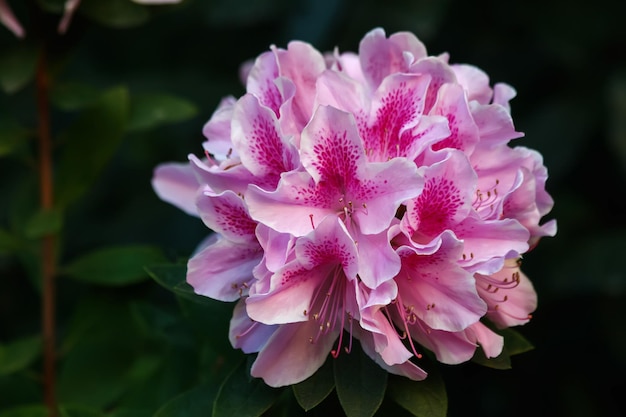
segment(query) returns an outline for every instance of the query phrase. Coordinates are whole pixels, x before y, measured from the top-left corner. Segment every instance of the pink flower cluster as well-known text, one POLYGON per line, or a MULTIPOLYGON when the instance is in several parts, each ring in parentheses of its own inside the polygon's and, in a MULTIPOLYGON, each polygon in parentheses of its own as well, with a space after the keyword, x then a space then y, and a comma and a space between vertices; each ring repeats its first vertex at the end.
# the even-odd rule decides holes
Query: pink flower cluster
POLYGON ((487 75, 475 66, 449 63, 448 55, 428 56, 424 45, 411 33, 401 32, 388 36, 378 27, 361 39, 358 54, 335 51, 324 55, 305 42, 292 41, 285 50, 274 46, 243 70, 247 93, 239 98, 225 97, 203 129, 205 157, 189 156, 189 163, 166 163, 156 168, 152 186, 161 198, 200 218, 214 232, 189 260, 187 279, 197 294, 224 301, 237 301, 229 330, 231 344, 247 353, 258 353, 250 372, 272 386, 292 385, 309 377, 331 356, 349 352, 356 337, 367 354, 387 371, 421 381, 427 374, 419 365, 420 352, 428 348, 441 363, 457 364, 471 359, 479 345, 488 358, 501 354, 504 339, 484 324, 485 319, 500 328, 525 324, 538 302, 532 284, 520 270, 520 258, 542 238, 556 234, 556 221, 539 224, 554 204, 544 187, 548 175, 540 154, 524 147, 509 147, 508 142, 523 135, 514 129, 508 102, 516 92, 505 83, 490 87, 487 75))

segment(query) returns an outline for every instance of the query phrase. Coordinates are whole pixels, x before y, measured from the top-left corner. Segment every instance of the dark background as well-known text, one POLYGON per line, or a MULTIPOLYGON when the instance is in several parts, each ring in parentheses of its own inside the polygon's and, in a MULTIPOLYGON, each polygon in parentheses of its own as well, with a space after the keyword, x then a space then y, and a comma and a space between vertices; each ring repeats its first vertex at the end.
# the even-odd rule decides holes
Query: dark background
MULTIPOLYGON (((532 321, 518 330, 534 344, 535 350, 514 357, 512 370, 499 371, 468 364, 444 369, 450 416, 526 416, 609 417, 625 415, 626 325, 626 2, 616 1, 555 1, 367 0, 278 0, 195 0, 174 7, 154 8, 149 21, 137 27, 115 30, 78 13, 66 38, 73 48, 61 77, 103 88, 124 83, 132 93, 160 91, 189 99, 198 109, 196 116, 186 121, 130 135, 86 198, 66 215, 65 257, 107 244, 146 243, 161 246, 170 258, 187 257, 207 232, 204 225, 156 198, 149 184, 154 166, 165 161, 185 161, 188 153, 201 154, 202 127, 224 95, 240 96, 244 90, 238 79, 238 66, 274 44, 282 48, 292 39, 306 40, 320 50, 356 51, 361 37, 375 26, 383 27, 388 34, 405 29, 418 35, 432 55, 448 51, 451 63, 470 63, 486 71, 492 83, 507 82, 519 93, 511 103, 515 126, 526 135, 514 143, 539 150, 551 175, 546 186, 556 202, 547 219, 558 219, 558 236, 542 240, 536 249, 525 256, 523 269, 535 284, 540 303, 532 321)), ((26 273, 19 263, 0 254, 0 275, 5 288, 0 323, 4 338, 16 335, 24 328, 35 327, 38 319, 35 291, 20 281, 26 273), (8 298, 34 304, 30 310, 7 302, 8 298)), ((2 110, 19 116, 24 122, 32 121, 32 89, 13 95, 2 95, 2 110)), ((15 161, 0 160, 0 205, 6 205, 23 168, 15 161)), ((60 282, 60 321, 68 311, 77 290, 60 282)), ((64 124, 64 114, 55 119, 55 129, 64 124)), ((11 35, 4 29, 0 35, 6 41, 11 35)))

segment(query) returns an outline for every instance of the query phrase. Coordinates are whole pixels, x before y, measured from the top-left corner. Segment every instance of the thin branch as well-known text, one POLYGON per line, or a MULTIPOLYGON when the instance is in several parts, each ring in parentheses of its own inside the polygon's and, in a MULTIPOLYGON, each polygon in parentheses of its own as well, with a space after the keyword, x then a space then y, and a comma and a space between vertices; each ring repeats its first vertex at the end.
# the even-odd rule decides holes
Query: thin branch
MULTIPOLYGON (((55 252, 55 235, 47 235, 42 238, 41 259, 42 286, 43 290, 42 303, 42 329, 44 350, 43 354, 44 368, 44 400, 49 412, 49 417, 56 417, 57 413, 56 388, 56 375, 55 302, 56 295, 55 280, 56 267, 55 252)), ((39 159, 40 193, 41 207, 43 211, 53 210, 53 184, 52 151, 49 100, 49 82, 45 47, 42 47, 37 68, 36 80, 37 102, 37 107, 39 122, 38 130, 39 144, 39 159)))

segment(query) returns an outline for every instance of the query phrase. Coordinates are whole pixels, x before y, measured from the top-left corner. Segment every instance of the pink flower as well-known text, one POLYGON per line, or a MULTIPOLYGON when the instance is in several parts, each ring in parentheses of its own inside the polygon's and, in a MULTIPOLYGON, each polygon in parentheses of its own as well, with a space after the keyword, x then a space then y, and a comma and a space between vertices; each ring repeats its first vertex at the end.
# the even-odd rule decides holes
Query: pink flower
POLYGON ((471 359, 479 345, 487 357, 497 357, 503 349, 503 338, 484 324, 487 320, 499 328, 525 324, 536 307, 536 294, 517 261, 542 238, 556 234, 556 222, 540 223, 554 203, 545 188, 547 171, 538 152, 509 144, 523 135, 514 129, 509 102, 516 92, 504 83, 490 87, 488 76, 475 66, 450 64, 448 55, 430 56, 417 37, 405 31, 388 36, 379 27, 366 34, 357 53, 320 53, 307 43, 293 41, 284 50, 274 46, 241 69, 247 91, 241 98, 225 97, 203 128, 205 156, 189 155, 189 164, 168 163, 156 168, 153 185, 159 197, 202 219, 214 233, 189 260, 187 279, 197 293, 222 301, 237 301, 230 329, 231 344, 247 353, 259 353, 250 372, 272 386, 290 385, 310 377, 329 356, 349 353, 353 338, 358 338, 366 354, 387 371, 420 381, 428 375, 418 364, 424 350, 430 350, 442 363, 457 364, 471 359))

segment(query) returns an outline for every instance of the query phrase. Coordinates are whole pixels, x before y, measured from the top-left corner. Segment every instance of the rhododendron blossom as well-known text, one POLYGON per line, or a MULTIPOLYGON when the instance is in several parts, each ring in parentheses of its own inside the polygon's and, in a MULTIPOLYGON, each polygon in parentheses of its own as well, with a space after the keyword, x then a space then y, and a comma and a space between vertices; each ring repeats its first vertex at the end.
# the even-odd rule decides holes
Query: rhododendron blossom
POLYGON ((556 221, 541 222, 554 203, 545 188, 547 174, 540 153, 509 143, 523 135, 514 129, 509 102, 516 94, 512 87, 500 83, 491 88, 486 73, 471 65, 450 63, 448 55, 429 56, 423 44, 411 33, 399 32, 388 37, 380 27, 365 35, 356 53, 335 51, 323 54, 304 42, 292 41, 284 49, 274 46, 242 69, 247 92, 240 98, 225 96, 202 130, 206 138, 202 157, 190 154, 188 163, 169 162, 156 168, 152 186, 161 198, 200 218, 213 233, 188 261, 187 280, 197 294, 223 301, 237 301, 230 327, 230 343, 248 353, 258 353, 250 372, 272 386, 292 385, 311 376, 331 356, 349 354, 356 338, 367 355, 388 371, 419 381, 428 375, 419 362, 425 349, 445 364, 459 364, 472 358, 479 346, 488 358, 500 355, 504 339, 493 329, 525 324, 538 303, 531 281, 520 271, 520 258, 544 237, 556 234, 556 221))

